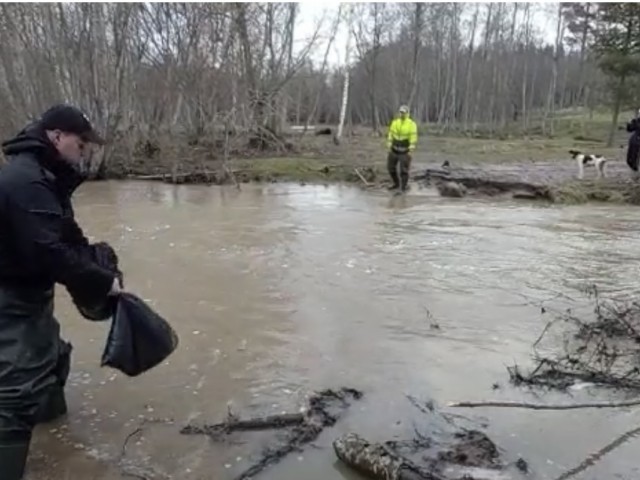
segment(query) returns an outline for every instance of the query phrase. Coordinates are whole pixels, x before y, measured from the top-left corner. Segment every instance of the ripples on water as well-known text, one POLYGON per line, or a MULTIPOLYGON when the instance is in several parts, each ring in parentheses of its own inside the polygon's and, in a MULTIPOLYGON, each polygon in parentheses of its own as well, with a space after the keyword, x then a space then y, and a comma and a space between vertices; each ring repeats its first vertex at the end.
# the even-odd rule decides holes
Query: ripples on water
MULTIPOLYGON (((530 346, 546 322, 535 303, 562 293, 579 299, 577 307, 587 307, 575 287, 595 282, 609 295, 628 295, 637 292, 638 210, 627 207, 550 207, 520 203, 441 199, 429 192, 414 191, 405 200, 348 188, 277 185, 236 190, 204 187, 177 187, 145 183, 105 183, 83 186, 76 202, 78 214, 87 233, 115 244, 119 252, 129 288, 147 298, 178 329, 182 345, 166 365, 133 380, 97 366, 107 327, 82 321, 64 297, 58 305, 66 334, 76 345, 68 440, 112 458, 140 415, 171 416, 181 423, 190 418, 213 421, 225 416, 229 407, 249 413, 270 413, 297 408, 310 389, 351 385, 367 391, 367 401, 335 430, 353 428, 381 440, 412 431, 411 421, 397 421, 412 412, 404 393, 445 402, 456 399, 519 398, 524 392, 505 388, 494 393, 492 383, 507 384, 505 365, 529 362, 530 346)), ((590 416, 521 412, 480 412, 491 418, 491 433, 499 444, 551 475, 571 466, 622 428, 629 420, 604 411, 590 416)), ((188 439, 168 429, 150 432, 136 447, 134 454, 177 478, 230 478, 249 448, 245 446, 215 446, 201 439, 188 439)), ((300 460, 286 462, 263 477, 283 480, 339 478, 330 449, 311 450, 300 460)), ((54 448, 46 435, 39 442, 45 452, 54 448)), ((74 465, 72 455, 61 465, 74 465)), ((56 470, 48 462, 42 469, 56 470)))

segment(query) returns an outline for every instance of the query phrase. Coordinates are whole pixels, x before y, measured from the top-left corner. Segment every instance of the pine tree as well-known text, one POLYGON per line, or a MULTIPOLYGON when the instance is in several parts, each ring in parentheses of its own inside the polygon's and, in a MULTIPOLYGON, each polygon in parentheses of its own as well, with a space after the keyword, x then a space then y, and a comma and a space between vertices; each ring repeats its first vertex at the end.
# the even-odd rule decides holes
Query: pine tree
POLYGON ((594 34, 594 51, 597 56, 600 69, 608 76, 613 100, 613 117, 607 145, 612 147, 620 110, 623 104, 628 104, 635 99, 638 81, 635 77, 640 73, 640 3, 598 3, 596 27, 594 34))

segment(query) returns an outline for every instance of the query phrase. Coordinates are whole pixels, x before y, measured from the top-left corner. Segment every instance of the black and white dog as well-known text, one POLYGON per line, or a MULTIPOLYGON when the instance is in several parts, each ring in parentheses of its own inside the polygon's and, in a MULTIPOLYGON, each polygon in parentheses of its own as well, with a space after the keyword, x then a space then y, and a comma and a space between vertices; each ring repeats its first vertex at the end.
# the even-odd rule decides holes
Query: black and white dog
POLYGON ((569 152, 578 165, 578 178, 582 179, 584 175, 584 166, 595 166, 598 178, 602 177, 606 177, 606 173, 607 159, 601 155, 590 154, 586 154, 576 150, 569 150, 569 152))

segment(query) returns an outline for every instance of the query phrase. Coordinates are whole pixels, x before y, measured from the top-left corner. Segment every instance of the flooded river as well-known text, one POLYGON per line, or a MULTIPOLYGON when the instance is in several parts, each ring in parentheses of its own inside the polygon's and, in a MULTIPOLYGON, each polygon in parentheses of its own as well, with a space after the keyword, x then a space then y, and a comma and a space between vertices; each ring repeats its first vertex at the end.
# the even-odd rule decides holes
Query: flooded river
MULTIPOLYGON (((243 416, 296 411, 311 390, 351 386, 365 391, 365 398, 353 406, 335 428, 326 430, 315 443, 258 476, 266 480, 359 479, 337 463, 329 442, 342 432, 356 431, 375 441, 411 437, 414 425, 426 428, 406 394, 442 405, 455 400, 518 399, 536 400, 530 393, 509 387, 506 366, 516 363, 528 365, 531 346, 546 323, 534 302, 562 293, 579 298, 575 287, 594 282, 610 294, 636 293, 639 284, 640 210, 630 206, 553 207, 520 203, 444 199, 418 190, 403 200, 352 188, 286 185, 246 186, 239 192, 232 188, 116 182, 84 185, 76 196, 76 212, 88 236, 110 242, 119 252, 128 289, 149 301, 176 328, 182 344, 168 362, 135 379, 99 365, 109 323, 89 323, 76 313, 63 289, 58 292, 57 315, 74 349, 68 397, 70 414, 65 420, 39 428, 31 453, 29 479, 119 479, 124 440, 145 419, 173 419, 175 424, 150 423, 128 441, 124 458, 154 478, 226 480, 234 477, 262 452, 264 440, 244 443, 242 434, 225 444, 177 433, 186 421, 215 423, 225 418, 229 409, 243 416), (496 381, 503 388, 491 390, 496 381)), ((486 431, 511 460, 522 454, 533 471, 531 478, 553 478, 640 421, 640 415, 628 410, 555 412, 480 410, 457 412, 490 423, 486 431)), ((638 478, 638 464, 632 441, 600 462, 579 478, 638 478)), ((571 401, 553 393, 547 401, 571 401)), ((574 393, 584 400, 586 391, 574 393)))

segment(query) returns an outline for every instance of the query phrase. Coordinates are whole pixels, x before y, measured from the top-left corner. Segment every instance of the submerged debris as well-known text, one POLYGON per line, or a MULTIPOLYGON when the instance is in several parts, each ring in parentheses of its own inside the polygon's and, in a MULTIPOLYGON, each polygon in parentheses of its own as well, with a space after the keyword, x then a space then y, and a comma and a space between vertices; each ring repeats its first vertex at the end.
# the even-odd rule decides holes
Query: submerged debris
POLYGON ((559 389, 566 389, 579 382, 617 388, 640 389, 640 351, 638 347, 640 340, 640 304, 633 302, 616 301, 612 300, 602 301, 595 286, 586 291, 594 301, 594 318, 586 320, 577 317, 570 310, 561 313, 549 322, 534 345, 534 358, 536 365, 529 373, 525 373, 516 365, 508 369, 512 383, 518 385, 542 386, 559 389), (540 354, 536 349, 539 343, 551 335, 553 328, 558 325, 564 326, 560 334, 563 339, 562 348, 554 354, 540 354))
POLYGON ((337 439, 332 444, 337 457, 345 464, 369 478, 385 480, 435 480, 439 478, 416 466, 412 462, 393 451, 385 445, 369 442, 355 433, 350 433, 337 439))
POLYGON ((467 189, 463 183, 459 183, 454 181, 446 181, 444 182, 436 182, 436 187, 440 195, 444 197, 463 198, 467 193, 467 189))
MULTIPOLYGON (((424 429, 415 429, 415 438, 404 441, 389 441, 382 443, 371 442, 355 433, 347 434, 333 441, 333 447, 337 457, 346 465, 373 480, 467 480, 495 478, 508 468, 501 460, 498 448, 486 434, 474 428, 464 428, 454 423, 451 416, 438 411, 433 407, 427 408, 413 398, 408 397, 412 404, 426 416, 427 423, 424 429)), ((513 468, 509 478, 516 478, 529 467, 522 469, 524 460, 520 459, 513 468)))
POLYGON ((477 467, 491 467, 498 466, 499 453, 494 443, 482 432, 476 430, 466 431, 455 433, 456 440, 449 449, 439 453, 439 459, 451 463, 459 465, 477 467))
POLYGON ((323 429, 336 423, 345 409, 349 407, 352 400, 358 400, 364 396, 362 392, 352 388, 343 388, 337 391, 329 389, 315 393, 308 399, 308 407, 305 413, 293 413, 241 420, 231 414, 226 422, 212 425, 187 425, 180 432, 185 435, 202 434, 208 435, 215 439, 233 432, 256 430, 286 430, 286 436, 281 440, 276 439, 276 445, 265 450, 258 461, 236 476, 236 480, 243 480, 251 478, 265 469, 269 466, 278 462, 291 452, 297 451, 304 445, 316 439, 323 429))

